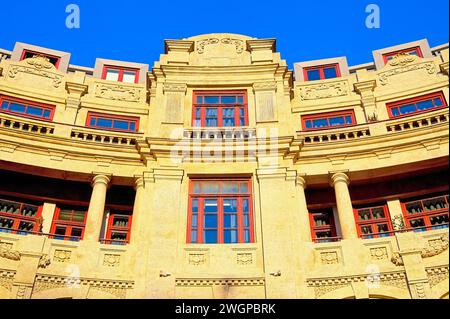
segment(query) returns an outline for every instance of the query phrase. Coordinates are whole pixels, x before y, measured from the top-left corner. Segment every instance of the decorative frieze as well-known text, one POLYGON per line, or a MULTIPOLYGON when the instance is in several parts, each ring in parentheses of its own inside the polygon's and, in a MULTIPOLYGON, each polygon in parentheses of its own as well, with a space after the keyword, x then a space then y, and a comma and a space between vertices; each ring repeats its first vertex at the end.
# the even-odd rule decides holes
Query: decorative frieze
POLYGON ((204 265, 207 263, 207 257, 206 253, 189 253, 188 261, 189 265, 197 266, 204 265))
POLYGON ((383 246, 384 247, 378 247, 370 248, 370 252, 371 260, 376 261, 380 261, 389 259, 388 258, 388 253, 387 248, 383 246))
POLYGON ((103 260, 103 266, 110 267, 117 267, 121 264, 120 263, 121 256, 117 254, 105 254, 103 260))
POLYGON ((228 38, 217 39, 219 38, 211 38, 200 41, 196 43, 196 50, 198 54, 203 54, 205 51, 205 47, 209 45, 218 44, 220 43, 225 44, 231 44, 235 46, 236 48, 236 52, 237 54, 241 54, 244 50, 244 43, 242 40, 226 37, 228 38))
POLYGON ((71 259, 72 251, 68 250, 64 250, 56 249, 54 252, 53 257, 53 261, 61 263, 68 263, 71 259))
POLYGON ((431 61, 432 62, 426 62, 409 65, 400 66, 394 69, 389 70, 384 72, 380 72, 378 76, 379 81, 382 86, 389 84, 389 78, 395 75, 418 70, 425 69, 429 75, 437 73, 436 72, 436 67, 435 63, 431 61))
POLYGON ((296 88, 302 101, 329 98, 336 97, 345 96, 349 94, 349 88, 347 80, 343 81, 333 82, 317 84, 303 85, 296 88))
POLYGON ((190 287, 197 286, 214 286, 218 285, 227 286, 264 286, 265 282, 264 278, 241 278, 219 279, 215 279, 209 278, 211 279, 201 278, 177 278, 175 281, 176 286, 186 286, 190 287))
POLYGON ((27 59, 23 61, 18 64, 11 64, 7 73, 7 77, 11 79, 16 79, 18 75, 22 73, 25 74, 32 75, 45 78, 51 80, 51 86, 57 89, 61 87, 64 77, 63 75, 58 73, 54 65, 49 62, 49 59, 43 56, 38 55, 31 58, 27 59))
POLYGON ((12 250, 11 247, 7 248, 7 247, 3 242, 1 246, 0 244, 0 257, 3 258, 15 261, 19 261, 21 259, 21 255, 19 251, 12 250))
POLYGON ((337 251, 331 251, 329 252, 321 252, 320 254, 320 258, 321 264, 326 265, 339 264, 340 262, 339 258, 338 253, 337 251))
POLYGON ((94 93, 95 97, 105 99, 118 101, 133 102, 141 102, 143 94, 143 88, 133 86, 129 86, 121 84, 115 84, 95 83, 94 93))
POLYGON ((14 281, 15 273, 14 271, 2 270, 0 268, 0 287, 2 287, 10 291, 12 290, 13 283, 14 281))
POLYGON ((253 254, 251 253, 237 253, 236 259, 236 263, 239 265, 244 266, 248 266, 253 264, 253 254))

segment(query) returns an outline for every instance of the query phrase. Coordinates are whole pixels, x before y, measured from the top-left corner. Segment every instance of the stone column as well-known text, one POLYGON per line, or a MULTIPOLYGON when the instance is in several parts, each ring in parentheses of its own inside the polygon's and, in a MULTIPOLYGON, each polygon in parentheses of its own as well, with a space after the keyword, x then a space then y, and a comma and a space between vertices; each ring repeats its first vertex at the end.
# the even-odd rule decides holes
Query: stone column
POLYGON ((98 241, 100 236, 104 215, 106 196, 108 186, 111 180, 109 176, 103 174, 99 174, 94 177, 92 183, 93 188, 90 202, 87 217, 84 236, 84 240, 94 241, 98 241))
POLYGON ((53 220, 54 214, 56 208, 56 204, 44 202, 41 215, 43 219, 42 228, 42 232, 46 234, 49 234, 51 229, 51 225, 53 220))
POLYGON ((144 197, 145 185, 145 181, 143 176, 138 176, 135 180, 135 192, 136 190, 134 205, 133 210, 131 230, 130 239, 130 244, 135 244, 139 242, 142 237, 141 232, 143 220, 143 213, 144 215, 143 208, 144 197))
POLYGON ((341 227, 343 239, 348 239, 357 238, 357 233, 352 204, 350 195, 348 187, 350 181, 347 175, 343 172, 337 172, 332 174, 331 179, 331 184, 334 188, 335 192, 336 202, 339 218, 339 223, 341 227))
POLYGON ((311 242, 312 240, 308 211, 305 193, 306 185, 306 181, 304 176, 297 176, 296 184, 297 188, 298 200, 299 208, 298 215, 299 213, 298 219, 299 223, 300 237, 301 241, 311 242))

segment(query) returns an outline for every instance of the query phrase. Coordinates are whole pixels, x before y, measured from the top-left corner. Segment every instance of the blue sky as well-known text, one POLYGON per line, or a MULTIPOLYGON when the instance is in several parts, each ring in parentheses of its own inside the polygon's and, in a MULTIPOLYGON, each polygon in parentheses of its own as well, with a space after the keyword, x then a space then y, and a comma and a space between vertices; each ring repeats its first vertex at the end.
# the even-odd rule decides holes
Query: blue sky
POLYGON ((277 38, 277 48, 292 70, 294 62, 340 56, 346 56, 350 65, 372 61, 371 51, 377 49, 428 37, 431 47, 448 42, 449 0, 365 0, 338 1, 326 0, 304 1, 265 1, 261 0, 193 1, 166 0, 152 1, 128 0, 124 1, 84 0, 55 1, 29 0, 25 1, 2 1, 1 7, 2 25, 0 32, 0 48, 12 50, 16 42, 24 42, 72 53, 71 64, 94 67, 96 57, 153 64, 164 51, 164 39, 177 39, 205 33, 223 32, 243 34, 259 38, 277 38), (366 16, 365 7, 372 3, 378 5, 381 11, 381 24, 379 29, 368 29, 365 25, 366 16), (64 11, 69 3, 77 4, 81 12, 81 29, 69 29, 64 25, 68 14, 64 11), (273 8, 272 2, 279 6, 273 8))

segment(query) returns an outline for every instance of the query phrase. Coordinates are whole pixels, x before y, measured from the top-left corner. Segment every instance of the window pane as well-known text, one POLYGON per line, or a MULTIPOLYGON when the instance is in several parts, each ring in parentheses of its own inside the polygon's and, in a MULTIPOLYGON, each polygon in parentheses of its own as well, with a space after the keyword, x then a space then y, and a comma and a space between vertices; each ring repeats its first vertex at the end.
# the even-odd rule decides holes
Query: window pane
POLYGON ((222 98, 221 99, 223 104, 236 104, 236 96, 222 96, 222 98))
POLYGON ((81 237, 82 233, 82 229, 80 228, 72 228, 71 235, 71 236, 80 237, 81 237))
POLYGON ((224 118, 222 122, 223 122, 223 126, 226 127, 231 127, 235 126, 235 122, 234 118, 224 118))
POLYGON ((378 219, 386 217, 385 216, 383 208, 380 207, 372 209, 372 214, 374 219, 378 219))
POLYGON ((434 101, 435 106, 442 106, 443 104, 442 105, 442 100, 439 98, 435 98, 434 101))
POLYGON ((367 220, 371 219, 370 216, 370 210, 368 209, 363 209, 358 211, 359 220, 367 220))
POLYGON ((73 221, 76 222, 84 222, 85 216, 85 212, 81 211, 74 211, 73 214, 73 221))
POLYGON ((111 119, 99 118, 98 117, 97 126, 108 128, 111 128, 113 124, 113 121, 111 119))
POLYGON ((55 234, 58 235, 65 235, 66 231, 66 228, 62 226, 57 226, 55 230, 55 234))
POLYGON ((237 234, 237 230, 225 230, 224 233, 224 243, 237 243, 238 241, 237 234))
POLYGON ((234 117, 234 108, 223 108, 222 113, 224 118, 225 117, 234 117))
POLYGON ((419 110, 424 110, 429 109, 434 107, 432 101, 430 100, 425 100, 427 101, 422 101, 417 103, 417 106, 419 110))
POLYGON ((243 199, 242 202, 243 207, 243 211, 244 213, 248 213, 249 211, 249 200, 247 199, 243 199))
POLYGON ((250 231, 248 230, 244 230, 244 242, 246 243, 250 243, 250 231))
POLYGON ((135 131, 136 129, 135 123, 133 122, 131 122, 130 125, 129 130, 131 131, 135 131))
POLYGON ((249 215, 245 214, 247 215, 244 215, 244 227, 246 227, 246 228, 250 226, 249 215))
POLYGON ((201 184, 197 182, 196 181, 193 185, 193 192, 196 194, 200 193, 200 188, 201 184))
POLYGON ((342 117, 333 117, 329 119, 330 125, 331 126, 341 125, 345 125, 344 118, 342 117))
POLYGON ((9 110, 13 112, 24 113, 25 113, 25 106, 20 104, 14 103, 10 103, 10 108, 9 110))
POLYGON ((192 231, 191 232, 191 243, 196 243, 197 241, 197 232, 198 231, 194 230, 192 231))
POLYGON ((218 227, 217 222, 218 224, 218 219, 216 214, 205 214, 204 217, 204 228, 216 228, 218 227))
POLYGON ((49 110, 44 110, 44 118, 50 118, 51 114, 51 111, 49 110))
POLYGON ((233 214, 225 214, 224 217, 224 228, 237 228, 237 215, 233 214))
POLYGON ((240 193, 244 193, 244 194, 248 193, 248 183, 240 183, 240 193))
POLYGON ((201 183, 202 189, 201 188, 202 193, 213 194, 219 193, 219 184, 216 182, 203 182, 205 183, 201 183))
POLYGON ((305 122, 305 125, 307 129, 308 129, 312 128, 311 123, 311 121, 309 120, 305 122))
POLYGON ((315 69, 316 70, 308 70, 307 73, 307 77, 308 79, 306 80, 318 80, 320 79, 320 75, 319 70, 315 69))
POLYGON ((68 210, 61 210, 59 214, 59 218, 57 219, 67 221, 71 221, 71 219, 72 211, 68 210))
POLYGON ((244 103, 244 99, 243 96, 238 96, 237 100, 239 104, 243 104, 244 103))
POLYGON ((238 186, 238 182, 223 182, 222 185, 222 193, 225 194, 234 194, 239 192, 238 186))
POLYGON ((202 104, 203 102, 203 97, 201 96, 197 96, 196 99, 196 103, 198 104, 202 104))
POLYGON ((34 116, 37 116, 42 117, 43 112, 44 111, 40 108, 29 106, 27 109, 27 114, 34 116))
POLYGON ((230 213, 237 212, 237 200, 235 199, 224 199, 223 202, 223 208, 225 213, 230 213))
POLYGON ((204 233, 204 243, 208 244, 209 243, 216 243, 218 242, 217 237, 217 230, 205 230, 204 233))
POLYGON ((346 124, 353 124, 352 117, 350 116, 346 116, 346 124))
POLYGON ((119 70, 108 69, 106 73, 106 80, 114 81, 118 81, 119 77, 119 70))
POLYGON ((217 213, 217 200, 215 199, 205 199, 204 204, 204 212, 207 213, 217 213))
POLYGON ((400 114, 398 108, 392 108, 391 111, 393 116, 399 116, 400 114))
POLYGON ((195 213, 193 216, 192 214, 192 218, 191 225, 192 223, 192 228, 197 228, 198 217, 195 213))
POLYGON ((198 213, 198 199, 193 199, 192 202, 192 213, 198 213))
POLYGON ((218 104, 219 102, 219 97, 217 96, 205 96, 204 99, 204 104, 218 104))
POLYGON ((326 119, 317 119, 312 121, 313 123, 313 127, 316 128, 324 127, 328 126, 328 123, 326 119))
POLYGON ((407 114, 413 112, 417 111, 416 110, 416 106, 413 104, 407 104, 409 105, 401 106, 400 109, 400 113, 403 114, 407 114))
POLYGON ((4 101, 3 100, 1 107, 3 109, 8 109, 8 102, 4 101))
POLYGON ((114 123, 114 127, 115 129, 128 130, 129 128, 129 122, 125 121, 115 120, 114 123))
POLYGON ((136 72, 124 71, 123 76, 123 80, 121 81, 128 83, 135 83, 136 81, 136 72))
POLYGON ((326 79, 330 78, 334 78, 337 77, 336 68, 334 67, 328 67, 330 68, 325 68, 324 71, 324 75, 326 79))

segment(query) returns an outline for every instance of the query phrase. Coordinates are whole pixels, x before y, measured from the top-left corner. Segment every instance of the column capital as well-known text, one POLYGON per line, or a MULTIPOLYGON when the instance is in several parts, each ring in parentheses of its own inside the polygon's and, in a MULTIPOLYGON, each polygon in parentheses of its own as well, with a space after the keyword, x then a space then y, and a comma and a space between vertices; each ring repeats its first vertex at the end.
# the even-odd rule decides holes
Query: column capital
POLYGON ((92 178, 91 186, 95 186, 97 184, 103 184, 107 186, 109 186, 110 181, 112 176, 107 174, 97 173, 92 173, 96 175, 92 178))
POLYGON ((147 182, 148 183, 154 183, 155 181, 153 171, 146 171, 141 174, 137 175, 134 175, 135 180, 134 183, 134 189, 136 190, 140 188, 144 188, 147 182))
POLYGON ((330 184, 333 188, 337 182, 344 182, 348 185, 350 184, 350 180, 348 176, 348 171, 340 171, 336 172, 329 172, 330 176, 330 184))
POLYGON ((308 188, 307 187, 306 178, 306 174, 298 174, 296 178, 296 184, 304 189, 308 188))

